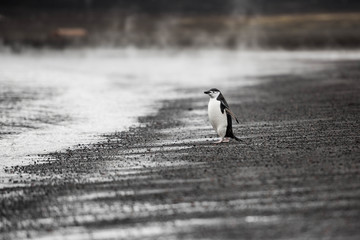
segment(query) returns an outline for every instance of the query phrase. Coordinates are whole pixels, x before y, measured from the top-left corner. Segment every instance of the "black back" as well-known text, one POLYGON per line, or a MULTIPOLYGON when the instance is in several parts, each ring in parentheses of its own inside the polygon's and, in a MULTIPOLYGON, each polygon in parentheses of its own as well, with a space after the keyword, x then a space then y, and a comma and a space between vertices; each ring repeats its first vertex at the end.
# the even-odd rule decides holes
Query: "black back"
POLYGON ((229 109, 229 106, 222 94, 220 91, 219 97, 218 95, 217 100, 221 102, 220 106, 222 114, 223 112, 224 114, 224 111, 226 108, 229 109))
MULTIPOLYGON (((234 136, 233 132, 232 127, 232 116, 227 112, 226 111, 227 121, 227 128, 225 137, 228 137, 238 139, 234 136)), ((221 102, 220 105, 221 112, 224 113, 225 109, 230 109, 229 106, 224 97, 221 92, 217 98, 217 100, 221 102)), ((217 90, 216 88, 215 90, 217 90)))

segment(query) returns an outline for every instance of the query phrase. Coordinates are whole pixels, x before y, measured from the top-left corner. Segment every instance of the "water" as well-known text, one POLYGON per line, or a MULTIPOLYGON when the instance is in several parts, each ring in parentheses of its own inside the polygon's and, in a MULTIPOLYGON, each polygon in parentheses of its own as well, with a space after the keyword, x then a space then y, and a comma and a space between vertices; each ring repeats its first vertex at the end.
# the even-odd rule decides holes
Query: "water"
POLYGON ((206 89, 213 87, 224 89, 231 87, 258 83, 257 78, 263 75, 297 73, 320 70, 322 61, 342 59, 360 59, 360 52, 340 52, 336 51, 310 52, 287 52, 283 51, 265 52, 251 52, 220 50, 177 51, 122 49, 84 49, 80 50, 28 52, 17 54, 2 51, 0 58, 0 168, 21 164, 29 164, 35 155, 63 150, 81 144, 102 141, 102 134, 125 130, 137 123, 137 117, 154 113, 161 107, 160 100, 193 96, 177 89, 198 89, 200 94, 206 89))

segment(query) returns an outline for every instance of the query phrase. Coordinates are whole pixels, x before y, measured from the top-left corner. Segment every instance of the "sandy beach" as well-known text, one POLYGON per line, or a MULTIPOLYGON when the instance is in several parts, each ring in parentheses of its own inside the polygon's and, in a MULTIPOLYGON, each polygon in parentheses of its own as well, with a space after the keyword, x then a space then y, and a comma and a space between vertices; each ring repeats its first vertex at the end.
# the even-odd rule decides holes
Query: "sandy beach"
POLYGON ((257 79, 260 84, 238 87, 228 87, 221 89, 241 123, 233 126, 235 134, 241 138, 241 142, 232 141, 227 144, 214 144, 216 136, 208 121, 206 109, 208 100, 201 87, 193 88, 178 88, 188 97, 161 101, 162 106, 157 113, 139 118, 139 126, 104 136, 105 141, 95 144, 80 145, 74 149, 40 156, 38 162, 30 165, 10 167, 6 169, 14 185, 0 189, 0 239, 204 239, 358 239, 360 235, 360 112, 359 60, 335 61, 315 60, 307 64, 321 65, 320 70, 308 73, 290 72, 283 74, 270 74, 257 79))

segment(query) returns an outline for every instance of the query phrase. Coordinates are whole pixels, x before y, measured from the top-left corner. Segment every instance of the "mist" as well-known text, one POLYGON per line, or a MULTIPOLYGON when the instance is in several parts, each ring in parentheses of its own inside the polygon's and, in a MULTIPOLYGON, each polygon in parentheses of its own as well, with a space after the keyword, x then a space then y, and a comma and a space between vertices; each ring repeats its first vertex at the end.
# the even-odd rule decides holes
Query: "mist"
POLYGON ((223 1, 217 0, 205 1, 180 1, 170 4, 166 1, 159 0, 153 1, 135 1, 117 0, 99 1, 95 0, 39 1, 26 1, 22 0, 12 1, 4 0, 0 5, 0 41, 2 46, 9 46, 16 51, 24 47, 41 48, 48 47, 62 49, 68 47, 89 47, 104 46, 123 47, 132 46, 144 48, 154 47, 159 48, 207 48, 211 47, 222 48, 270 49, 279 48, 289 49, 344 48, 358 47, 360 36, 359 31, 352 31, 360 26, 360 16, 356 12, 360 7, 359 2, 354 0, 342 1, 295 1, 233 0, 223 1))

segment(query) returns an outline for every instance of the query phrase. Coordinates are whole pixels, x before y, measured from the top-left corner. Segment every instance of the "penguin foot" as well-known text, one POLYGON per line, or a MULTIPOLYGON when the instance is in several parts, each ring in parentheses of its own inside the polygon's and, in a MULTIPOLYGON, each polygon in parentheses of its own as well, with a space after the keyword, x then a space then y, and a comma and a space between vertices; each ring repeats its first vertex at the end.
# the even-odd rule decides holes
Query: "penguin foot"
POLYGON ((225 143, 231 142, 230 141, 230 139, 229 138, 225 138, 221 141, 225 143))
POLYGON ((227 143, 231 140, 228 138, 223 138, 218 141, 214 142, 214 144, 225 143, 227 143))

